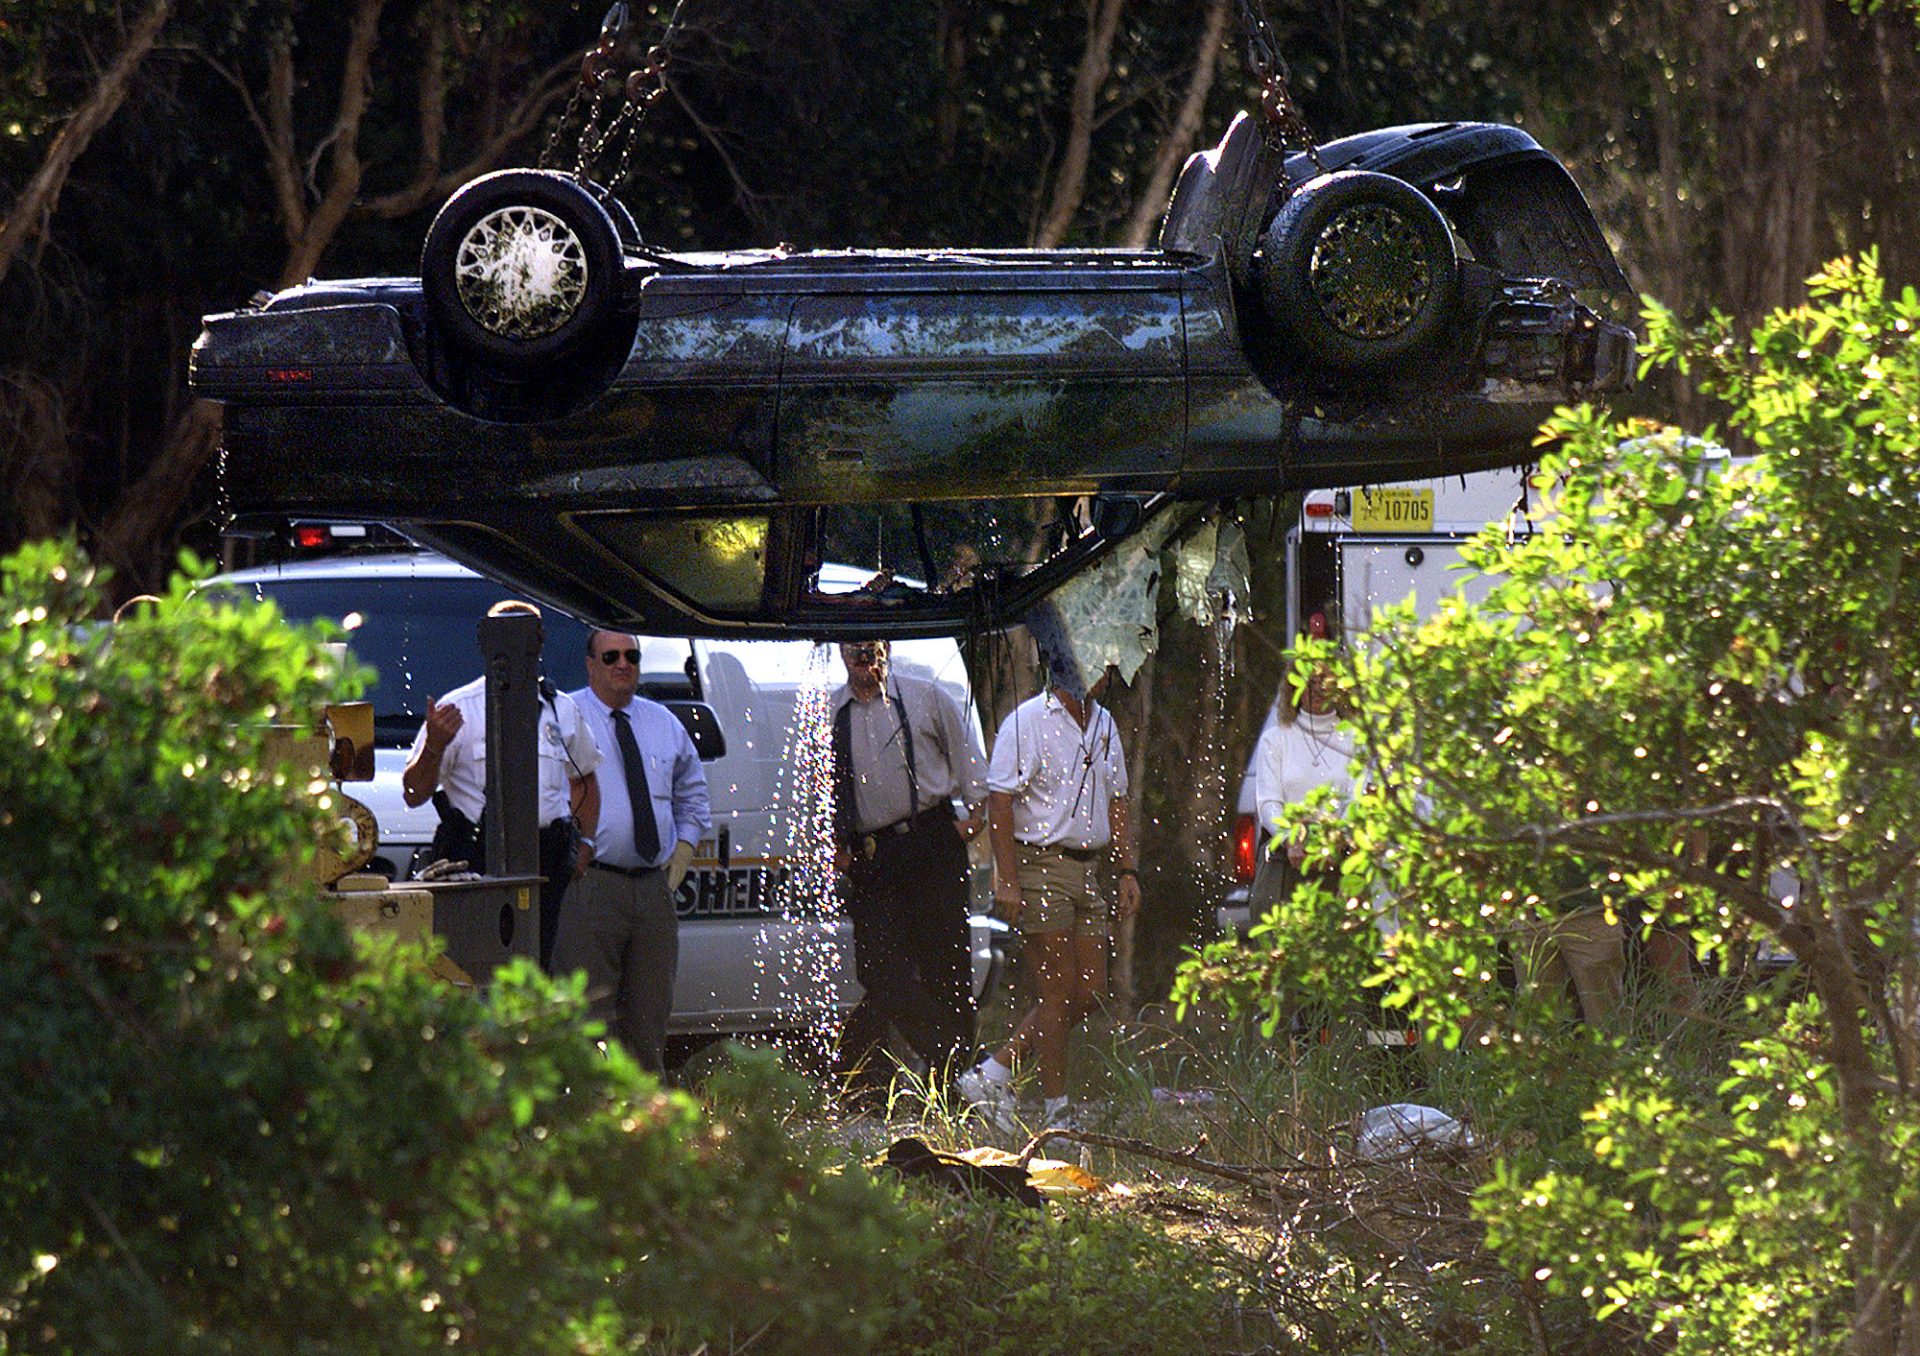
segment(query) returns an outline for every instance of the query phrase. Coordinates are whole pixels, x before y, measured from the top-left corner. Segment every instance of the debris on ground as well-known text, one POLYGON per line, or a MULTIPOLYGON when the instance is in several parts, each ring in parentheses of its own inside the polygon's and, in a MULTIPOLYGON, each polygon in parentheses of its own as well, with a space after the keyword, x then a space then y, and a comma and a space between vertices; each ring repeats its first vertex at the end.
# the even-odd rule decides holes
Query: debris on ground
POLYGON ((896 1140, 874 1166, 884 1166, 906 1177, 931 1181, 961 1196, 1008 1199, 1036 1209, 1044 1203, 1040 1190, 1031 1182, 1029 1172, 1009 1156, 1005 1162, 976 1162, 965 1156, 936 1150, 917 1137, 909 1136, 896 1140))
POLYGON ((1414 1103, 1395 1103, 1370 1108, 1356 1119, 1356 1154, 1361 1160, 1376 1161, 1404 1156, 1423 1148, 1454 1150, 1475 1147, 1476 1141, 1471 1130, 1454 1116, 1433 1107, 1414 1103))
POLYGON ((1204 1089, 1173 1089, 1157 1086, 1151 1089, 1152 1100, 1157 1103, 1168 1104, 1181 1107, 1212 1107, 1215 1102, 1215 1096, 1211 1091, 1204 1089))
MULTIPOLYGON (((1058 1199, 1086 1196, 1109 1190, 1108 1184, 1083 1167, 1058 1159, 1036 1157, 1025 1160, 1026 1181, 1045 1197, 1058 1199)), ((959 1157, 984 1167, 1019 1166, 1022 1160, 1018 1154, 989 1146, 980 1146, 963 1151, 959 1157)))

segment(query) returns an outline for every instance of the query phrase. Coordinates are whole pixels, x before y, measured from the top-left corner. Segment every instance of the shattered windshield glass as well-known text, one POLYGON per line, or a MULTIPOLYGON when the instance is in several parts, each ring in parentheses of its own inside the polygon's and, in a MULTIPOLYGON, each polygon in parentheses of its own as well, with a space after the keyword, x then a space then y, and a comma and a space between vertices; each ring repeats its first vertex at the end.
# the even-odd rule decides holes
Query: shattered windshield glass
POLYGON ((963 594, 975 588, 1024 577, 1092 537, 1087 496, 939 501, 905 504, 829 506, 816 510, 812 561, 833 561, 847 569, 810 570, 807 584, 810 600, 857 606, 963 594))

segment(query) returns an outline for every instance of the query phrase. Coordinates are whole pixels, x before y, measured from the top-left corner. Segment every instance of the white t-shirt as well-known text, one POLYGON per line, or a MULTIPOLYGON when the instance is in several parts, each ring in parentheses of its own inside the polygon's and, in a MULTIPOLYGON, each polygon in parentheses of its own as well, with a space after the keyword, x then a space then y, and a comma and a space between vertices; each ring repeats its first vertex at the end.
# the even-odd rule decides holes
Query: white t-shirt
POLYGON ((1127 765, 1113 716, 1092 700, 1087 703, 1088 718, 1084 730, 1050 691, 1024 701, 1003 722, 994 741, 987 778, 988 791, 1012 794, 1015 838, 1032 845, 1093 849, 1107 846, 1111 839, 1110 803, 1113 797, 1127 794, 1127 765))
POLYGON ((1302 802, 1311 790, 1323 785, 1335 787, 1343 799, 1351 795, 1354 745, 1350 736, 1338 730, 1339 716, 1330 713, 1316 714, 1301 711, 1292 723, 1279 722, 1263 734, 1255 756, 1255 793, 1261 825, 1268 836, 1276 829, 1283 806, 1302 802))
MULTIPOLYGON (((543 826, 570 814, 569 783, 595 771, 602 756, 576 705, 564 694, 556 693, 552 699, 540 698, 536 740, 540 775, 538 805, 539 823, 543 826)), ((438 704, 457 706, 464 721, 442 754, 439 783, 454 807, 476 822, 484 806, 487 768, 485 708, 486 704, 484 676, 450 692, 438 704)), ((410 751, 409 763, 422 752, 427 730, 423 722, 410 751)))

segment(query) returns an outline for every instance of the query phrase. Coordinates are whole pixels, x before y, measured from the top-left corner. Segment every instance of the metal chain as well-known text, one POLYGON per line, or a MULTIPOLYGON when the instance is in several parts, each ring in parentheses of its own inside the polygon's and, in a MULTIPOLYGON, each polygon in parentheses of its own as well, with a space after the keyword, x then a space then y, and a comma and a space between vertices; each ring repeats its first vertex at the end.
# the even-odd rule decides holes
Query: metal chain
POLYGON ((584 91, 582 85, 576 84, 561 117, 555 122, 536 162, 536 168, 551 168, 554 153, 558 148, 562 131, 573 119, 584 91))
POLYGON ((1257 0, 1239 0, 1238 7, 1242 30, 1248 47, 1250 65, 1261 83, 1265 136, 1270 146, 1279 152, 1290 148, 1304 151, 1316 168, 1325 171, 1314 136, 1290 91, 1287 68, 1257 0))
POLYGON ((585 152, 586 147, 602 142, 611 129, 611 124, 603 126, 608 110, 613 109, 613 121, 617 123, 622 111, 619 106, 616 87, 610 87, 602 77, 592 91, 586 118, 574 138, 574 164, 569 172, 578 177, 585 177, 590 157, 585 152))
POLYGON ((631 114, 627 135, 624 139, 616 167, 609 180, 609 190, 625 183, 629 174, 629 165, 641 123, 653 105, 667 93, 664 72, 669 57, 665 45, 656 45, 648 51, 646 65, 629 74, 626 83, 626 108, 631 114))
POLYGON ((579 80, 538 161, 542 168, 553 165, 566 128, 572 124, 584 100, 587 112, 575 136, 572 176, 584 183, 591 182, 591 170, 618 145, 618 154, 611 178, 601 188, 610 195, 627 179, 641 124, 652 106, 666 93, 665 72, 669 56, 667 44, 677 28, 683 0, 678 0, 659 44, 648 49, 643 65, 619 79, 616 72, 616 55, 629 25, 629 6, 622 0, 615 0, 603 20, 599 39, 583 56, 579 80))
POLYGON ((572 120, 584 96, 593 96, 588 115, 579 135, 582 141, 592 132, 599 117, 604 77, 611 65, 613 56, 628 23, 628 6, 621 0, 615 0, 604 17, 599 38, 582 59, 581 73, 561 118, 555 123, 537 163, 540 168, 550 167, 564 130, 572 120))

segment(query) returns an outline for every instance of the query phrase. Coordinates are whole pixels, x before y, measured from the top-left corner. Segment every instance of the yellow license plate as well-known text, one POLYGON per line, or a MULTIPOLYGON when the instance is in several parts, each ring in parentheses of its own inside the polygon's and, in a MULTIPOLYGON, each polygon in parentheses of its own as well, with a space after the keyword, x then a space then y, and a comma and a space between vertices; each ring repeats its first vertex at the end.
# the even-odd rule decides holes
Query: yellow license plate
POLYGON ((1354 490, 1351 521, 1356 532, 1427 532, 1432 530, 1434 521, 1434 498, 1432 489, 1379 488, 1354 490))

